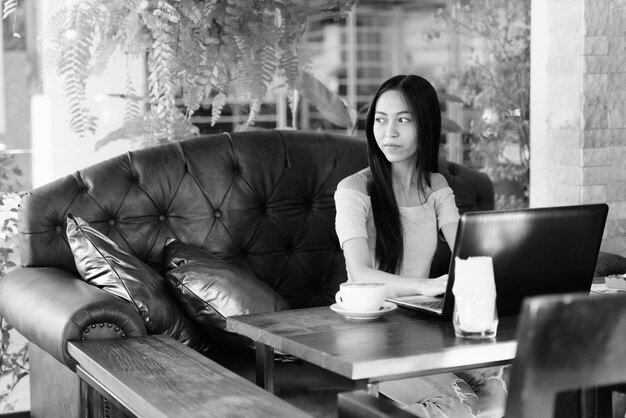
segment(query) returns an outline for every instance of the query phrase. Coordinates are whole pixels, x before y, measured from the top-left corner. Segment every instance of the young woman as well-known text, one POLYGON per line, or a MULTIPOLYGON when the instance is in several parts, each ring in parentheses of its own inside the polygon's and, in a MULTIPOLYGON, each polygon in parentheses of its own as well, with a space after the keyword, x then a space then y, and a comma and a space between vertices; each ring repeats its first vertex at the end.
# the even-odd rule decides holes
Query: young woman
MULTIPOLYGON (((374 96, 367 115, 366 126, 369 167, 342 180, 337 187, 335 198, 337 212, 336 229, 344 253, 349 281, 386 282, 389 295, 408 295, 413 294, 436 295, 444 293, 448 275, 431 279, 427 277, 436 248, 439 230, 452 249, 459 217, 452 190, 438 170, 438 156, 441 128, 441 113, 436 92, 428 80, 416 75, 398 75, 384 82, 374 96)), ((491 368, 455 374, 447 374, 380 383, 378 392, 397 402, 403 407, 424 417, 471 417, 502 416, 506 391, 501 368, 491 368)))

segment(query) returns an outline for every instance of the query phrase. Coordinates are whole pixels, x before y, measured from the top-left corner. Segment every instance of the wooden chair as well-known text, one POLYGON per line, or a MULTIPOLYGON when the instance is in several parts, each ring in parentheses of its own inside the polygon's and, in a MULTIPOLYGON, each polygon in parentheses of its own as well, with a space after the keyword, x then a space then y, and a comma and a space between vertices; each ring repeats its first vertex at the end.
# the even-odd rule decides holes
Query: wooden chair
POLYGON ((517 331, 518 347, 512 370, 506 409, 506 418, 553 418, 555 409, 555 400, 557 393, 581 388, 608 387, 597 394, 604 394, 602 403, 597 403, 594 413, 595 417, 611 417, 611 407, 610 386, 626 382, 626 294, 590 296, 582 294, 539 296, 525 300, 517 331))

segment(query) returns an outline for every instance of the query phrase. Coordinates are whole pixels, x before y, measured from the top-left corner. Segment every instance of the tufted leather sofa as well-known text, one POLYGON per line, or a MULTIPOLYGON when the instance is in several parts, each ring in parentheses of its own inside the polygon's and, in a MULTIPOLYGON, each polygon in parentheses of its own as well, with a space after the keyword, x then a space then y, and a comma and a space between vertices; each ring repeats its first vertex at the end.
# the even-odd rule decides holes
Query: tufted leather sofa
MULTIPOLYGON (((159 271, 163 270, 162 261, 165 241, 169 237, 200 246, 232 263, 249 270, 280 293, 293 308, 330 305, 340 283, 346 280, 344 259, 334 232, 334 190, 341 179, 367 166, 366 144, 363 139, 330 133, 270 130, 204 136, 130 152, 86 168, 31 191, 23 198, 19 216, 21 267, 0 280, 0 312, 31 344, 31 416, 79 416, 76 408, 79 391, 74 362, 66 350, 66 341, 99 338, 129 338, 145 335, 147 330, 136 310, 127 302, 82 281, 78 275, 65 233, 67 213, 77 215, 159 271)), ((441 169, 455 191, 461 211, 493 208, 493 187, 487 176, 452 163, 443 163, 441 169)), ((445 252, 438 262, 446 272, 447 262, 445 252)))

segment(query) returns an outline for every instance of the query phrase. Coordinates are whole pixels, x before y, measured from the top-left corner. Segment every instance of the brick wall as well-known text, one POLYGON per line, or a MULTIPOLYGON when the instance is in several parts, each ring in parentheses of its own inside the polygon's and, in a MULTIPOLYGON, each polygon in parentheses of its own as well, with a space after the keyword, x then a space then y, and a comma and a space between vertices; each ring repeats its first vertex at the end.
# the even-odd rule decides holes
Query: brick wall
POLYGON ((602 246, 603 250, 626 255, 626 0, 532 0, 531 31, 531 173, 530 202, 533 207, 566 204, 606 202, 610 208, 602 246))

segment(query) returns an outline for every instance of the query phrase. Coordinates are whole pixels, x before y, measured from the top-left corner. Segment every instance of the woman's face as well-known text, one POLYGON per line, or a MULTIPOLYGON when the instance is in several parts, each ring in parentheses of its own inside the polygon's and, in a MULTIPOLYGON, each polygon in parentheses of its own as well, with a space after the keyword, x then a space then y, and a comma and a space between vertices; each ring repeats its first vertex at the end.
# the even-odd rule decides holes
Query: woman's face
POLYGON ((397 90, 389 90, 380 95, 376 104, 373 130, 376 141, 379 147, 389 161, 393 163, 408 161, 415 158, 418 149, 417 134, 414 115, 411 113, 402 93, 397 90))

